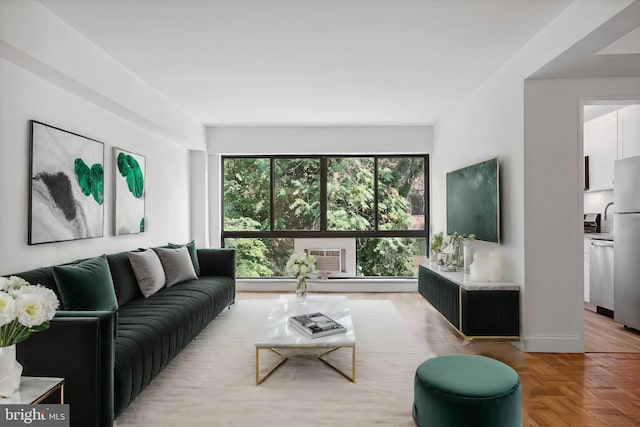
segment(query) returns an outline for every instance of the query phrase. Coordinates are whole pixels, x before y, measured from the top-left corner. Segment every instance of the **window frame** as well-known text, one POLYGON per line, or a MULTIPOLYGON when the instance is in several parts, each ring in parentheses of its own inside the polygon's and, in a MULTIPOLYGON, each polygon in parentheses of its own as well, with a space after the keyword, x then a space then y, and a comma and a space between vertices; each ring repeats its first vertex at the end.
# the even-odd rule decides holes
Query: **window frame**
POLYGON ((347 237, 382 238, 396 237, 409 238, 413 237, 429 239, 429 214, 430 210, 429 173, 429 154, 394 154, 378 155, 370 154, 344 155, 340 154, 322 155, 314 155, 305 154, 301 155, 221 155, 221 206, 220 210, 221 226, 221 243, 223 247, 226 238, 343 238, 347 237), (374 158, 374 229, 363 231, 327 231, 327 185, 328 161, 332 158, 374 158), (379 215, 378 160, 389 158, 422 158, 424 162, 424 197, 425 203, 424 220, 425 228, 417 230, 379 230, 379 215), (270 159, 270 207, 269 230, 243 231, 225 231, 225 218, 224 214, 225 206, 224 171, 226 159, 249 159, 256 158, 270 159), (274 230, 275 226, 275 163, 276 159, 320 159, 320 230, 274 230))

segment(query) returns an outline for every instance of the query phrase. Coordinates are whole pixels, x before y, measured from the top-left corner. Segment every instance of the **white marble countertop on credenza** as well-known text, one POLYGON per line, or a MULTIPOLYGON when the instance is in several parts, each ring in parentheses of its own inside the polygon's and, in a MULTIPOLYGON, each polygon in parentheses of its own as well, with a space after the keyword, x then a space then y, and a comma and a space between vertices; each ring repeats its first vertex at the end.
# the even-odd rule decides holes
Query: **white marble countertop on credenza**
POLYGON ((420 265, 437 273, 443 277, 456 283, 463 288, 470 291, 479 291, 490 290, 494 291, 499 290, 521 290, 519 285, 509 281, 489 282, 470 282, 469 275, 462 272, 456 272, 440 271, 439 265, 428 262, 420 265))

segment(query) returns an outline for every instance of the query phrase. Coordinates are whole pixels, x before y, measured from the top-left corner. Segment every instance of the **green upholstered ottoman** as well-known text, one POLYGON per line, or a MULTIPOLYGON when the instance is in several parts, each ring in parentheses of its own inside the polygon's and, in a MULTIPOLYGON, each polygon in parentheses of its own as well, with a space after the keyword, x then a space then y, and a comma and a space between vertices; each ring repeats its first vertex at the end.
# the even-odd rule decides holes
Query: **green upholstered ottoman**
POLYGON ((503 363, 487 357, 472 355, 446 355, 427 360, 418 367, 415 375, 413 417, 418 427, 522 427, 521 387, 518 375, 513 369, 503 363))

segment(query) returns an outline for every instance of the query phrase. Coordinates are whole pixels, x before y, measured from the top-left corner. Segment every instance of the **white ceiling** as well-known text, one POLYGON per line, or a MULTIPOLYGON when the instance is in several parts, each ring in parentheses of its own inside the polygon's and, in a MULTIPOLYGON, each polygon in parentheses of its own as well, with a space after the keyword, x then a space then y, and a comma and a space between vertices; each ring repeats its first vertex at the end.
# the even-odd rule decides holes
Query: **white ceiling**
POLYGON ((170 98, 204 124, 216 125, 430 125, 476 87, 567 6, 570 0, 184 0, 40 0, 45 6, 163 94, 170 98))

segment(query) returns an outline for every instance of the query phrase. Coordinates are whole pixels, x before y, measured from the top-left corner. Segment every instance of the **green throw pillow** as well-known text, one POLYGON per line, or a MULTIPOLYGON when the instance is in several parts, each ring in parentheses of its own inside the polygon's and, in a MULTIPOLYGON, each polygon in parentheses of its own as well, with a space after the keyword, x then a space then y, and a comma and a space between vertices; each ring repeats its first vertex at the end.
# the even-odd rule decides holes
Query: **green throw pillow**
POLYGON ((190 257, 196 274, 198 277, 200 274, 200 268, 194 239, 192 241, 186 244, 179 244, 169 243, 167 247, 174 249, 178 248, 182 246, 186 246, 189 252, 190 257))
POLYGON ((73 265, 53 266, 53 275, 65 310, 80 311, 110 311, 117 310, 118 305, 113 282, 106 255, 98 256, 73 265))

